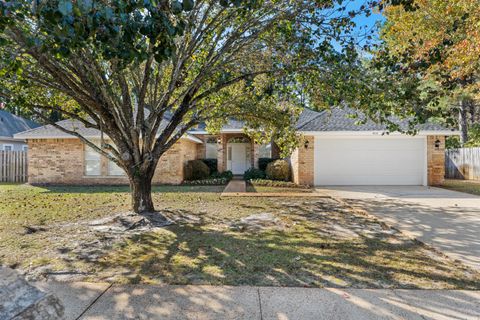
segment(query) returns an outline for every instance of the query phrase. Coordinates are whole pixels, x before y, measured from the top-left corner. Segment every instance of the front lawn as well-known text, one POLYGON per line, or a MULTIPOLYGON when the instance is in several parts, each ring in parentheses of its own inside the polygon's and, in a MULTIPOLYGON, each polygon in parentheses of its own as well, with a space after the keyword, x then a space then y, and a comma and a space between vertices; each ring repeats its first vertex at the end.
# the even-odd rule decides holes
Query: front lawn
POLYGON ((31 277, 69 277, 76 280, 140 283, 255 285, 268 286, 289 286, 379 288, 421 288, 480 289, 480 275, 389 228, 371 217, 355 211, 332 199, 320 198, 219 197, 223 187, 155 187, 154 199, 158 210, 171 217, 181 217, 173 225, 146 232, 128 232, 120 236, 92 229, 90 221, 128 210, 129 194, 126 187, 54 187, 44 188, 21 185, 0 185, 0 262, 24 271, 31 277))
POLYGON ((479 195, 480 197, 480 181, 464 180, 460 180, 446 179, 442 185, 443 188, 445 188, 456 191, 463 192, 475 195, 479 195))

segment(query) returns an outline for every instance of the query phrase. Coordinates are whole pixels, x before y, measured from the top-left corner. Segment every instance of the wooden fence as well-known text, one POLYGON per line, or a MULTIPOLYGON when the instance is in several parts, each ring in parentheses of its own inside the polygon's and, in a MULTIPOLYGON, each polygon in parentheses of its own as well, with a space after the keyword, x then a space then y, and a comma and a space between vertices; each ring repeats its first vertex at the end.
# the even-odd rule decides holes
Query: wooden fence
POLYGON ((446 150, 445 163, 445 170, 446 178, 453 179, 480 180, 480 148, 461 148, 459 149, 452 149, 446 150))
POLYGON ((27 180, 28 165, 27 156, 27 151, 0 151, 0 182, 26 182, 27 180))

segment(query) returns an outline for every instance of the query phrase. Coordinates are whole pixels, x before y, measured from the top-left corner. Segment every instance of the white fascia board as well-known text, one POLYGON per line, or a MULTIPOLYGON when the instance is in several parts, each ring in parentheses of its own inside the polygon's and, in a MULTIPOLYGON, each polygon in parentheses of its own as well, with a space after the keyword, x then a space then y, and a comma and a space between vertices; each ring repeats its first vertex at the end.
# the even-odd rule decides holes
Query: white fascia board
MULTIPOLYGON (((59 135, 37 135, 39 136, 33 135, 31 136, 29 135, 15 134, 13 138, 25 140, 40 139, 79 139, 76 136, 67 134, 59 135)), ((93 136, 83 136, 84 138, 91 139, 100 139, 100 135, 98 135, 93 136)), ((109 138, 106 136, 105 134, 105 138, 109 138)))
MULTIPOLYGON (((242 129, 229 129, 225 130, 222 130, 219 132, 220 134, 225 133, 242 133, 245 131, 242 129)), ((194 134, 192 135, 199 134, 204 134, 211 135, 213 134, 207 131, 203 130, 201 131, 188 131, 189 134, 194 134)))
MULTIPOLYGON (((409 136, 413 137, 412 135, 408 135, 403 133, 395 132, 391 133, 387 133, 387 131, 300 131, 298 132, 304 135, 319 136, 409 136)), ((457 131, 444 130, 442 131, 422 131, 424 130, 418 132, 415 136, 441 135, 448 136, 458 135, 461 134, 457 131)))
POLYGON ((19 142, 25 142, 25 140, 20 138, 10 137, 8 137, 0 136, 0 140, 6 141, 19 142))
POLYGON ((180 138, 184 138, 187 139, 196 143, 203 144, 203 141, 189 134, 183 136, 180 138))
MULTIPOLYGON (((14 138, 9 138, 12 140, 23 140, 21 141, 36 139, 79 139, 79 138, 73 135, 66 134, 58 135, 31 136, 27 135, 17 134, 19 135, 14 135, 14 138)), ((183 136, 182 135, 181 139, 187 139, 197 143, 204 143, 199 139, 188 134, 183 136)), ((96 135, 94 136, 83 136, 84 138, 89 139, 100 139, 101 137, 100 135, 96 135)), ((104 135, 104 139, 109 139, 107 135, 104 135)))

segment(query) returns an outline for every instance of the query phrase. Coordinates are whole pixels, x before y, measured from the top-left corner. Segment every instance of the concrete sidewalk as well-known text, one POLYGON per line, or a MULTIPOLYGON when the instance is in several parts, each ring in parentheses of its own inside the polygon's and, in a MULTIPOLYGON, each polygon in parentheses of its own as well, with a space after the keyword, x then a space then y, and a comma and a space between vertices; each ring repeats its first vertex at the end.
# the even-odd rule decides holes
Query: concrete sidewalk
POLYGON ((98 283, 78 283, 38 282, 34 284, 46 291, 54 293, 65 305, 67 319, 194 319, 198 320, 207 319, 284 320, 357 319, 480 319, 480 291, 408 290, 338 289, 289 288, 273 287, 184 286, 124 285, 114 285, 98 283))

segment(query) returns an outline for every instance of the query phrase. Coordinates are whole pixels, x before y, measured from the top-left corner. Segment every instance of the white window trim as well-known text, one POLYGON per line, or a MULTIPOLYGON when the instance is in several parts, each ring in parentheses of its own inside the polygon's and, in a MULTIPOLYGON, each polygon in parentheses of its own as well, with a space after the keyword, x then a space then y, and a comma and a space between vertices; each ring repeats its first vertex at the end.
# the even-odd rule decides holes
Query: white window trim
POLYGON ((84 153, 83 157, 84 163, 84 176, 89 177, 101 177, 102 175, 102 166, 101 155, 97 152, 93 150, 94 149, 88 146, 89 145, 84 144, 84 153), (87 161, 94 161, 94 159, 87 159, 87 153, 89 148, 98 155, 98 162, 100 167, 98 168, 100 169, 98 174, 89 174, 87 171, 87 161))
POLYGON ((10 151, 14 151, 14 145, 12 144, 3 144, 3 151, 8 151, 10 150, 6 150, 6 147, 11 147, 11 150, 10 151))
POLYGON ((24 145, 23 147, 22 145, 22 151, 28 151, 28 145, 24 145))

